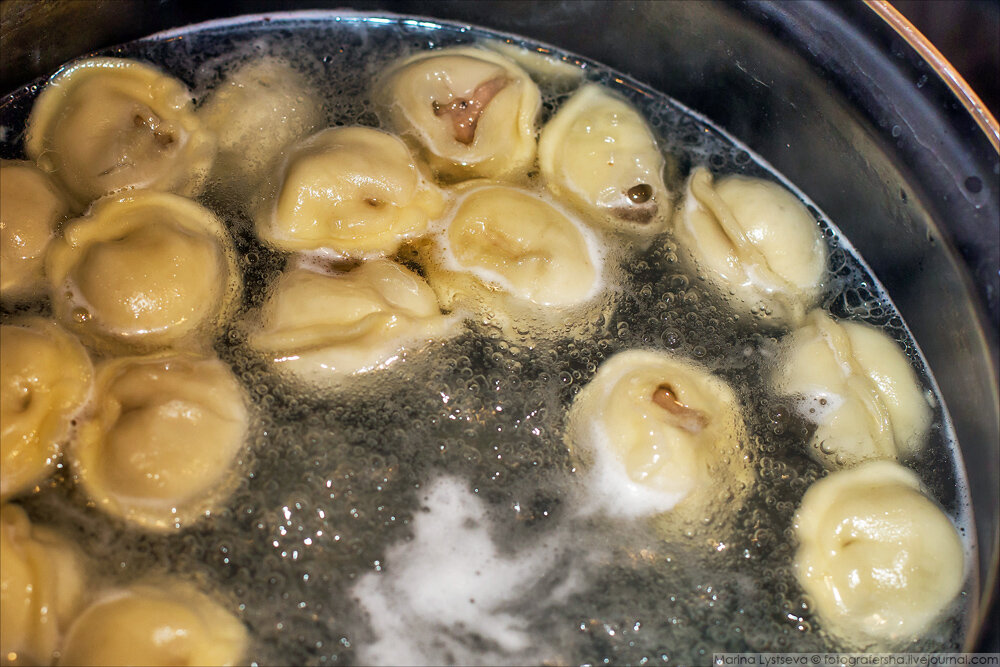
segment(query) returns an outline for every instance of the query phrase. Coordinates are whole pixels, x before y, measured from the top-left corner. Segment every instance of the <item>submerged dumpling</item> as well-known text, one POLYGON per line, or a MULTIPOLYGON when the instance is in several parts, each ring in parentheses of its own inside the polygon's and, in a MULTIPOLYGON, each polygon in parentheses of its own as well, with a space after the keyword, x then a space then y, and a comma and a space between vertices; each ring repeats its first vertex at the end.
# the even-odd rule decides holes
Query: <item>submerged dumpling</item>
POLYGON ((137 191, 122 197, 110 197, 96 203, 87 215, 66 225, 63 238, 53 241, 45 265, 54 312, 69 327, 96 343, 125 344, 135 348, 152 349, 208 336, 239 293, 240 280, 229 238, 220 221, 209 211, 191 200, 167 193, 137 191))
POLYGON ((107 591, 81 613, 70 628, 61 652, 60 665, 100 666, 105 667, 137 665, 158 666, 198 666, 235 665, 242 661, 248 642, 248 630, 233 613, 189 583, 177 579, 135 584, 127 588, 107 591))
POLYGON ((710 279, 753 311, 763 314, 775 321, 797 323, 818 298, 826 265, 826 245, 819 228, 809 211, 795 196, 780 185, 764 180, 733 175, 715 181, 705 168, 697 168, 691 176, 682 216, 676 227, 677 238, 691 253, 710 279))
POLYGON ((0 161, 0 299, 17 300, 34 296, 45 291, 44 274, 44 254, 55 233, 56 226, 69 212, 69 204, 47 175, 29 162, 0 161))
POLYGON ((539 90, 526 72, 517 65, 495 52, 464 46, 421 53, 397 63, 378 81, 375 95, 387 109, 393 125, 414 139, 422 148, 426 158, 436 172, 450 179, 461 179, 475 176, 495 178, 518 175, 529 170, 534 160, 536 149, 536 119, 541 106, 539 90))
POLYGON ((248 415, 244 395, 233 373, 218 358, 166 353, 142 357, 129 357, 110 360, 97 369, 95 407, 80 424, 70 455, 76 478, 98 507, 148 528, 160 530, 181 527, 209 513, 228 493, 234 481, 233 469, 244 444, 248 428, 248 415))
POLYGON ((782 344, 783 350, 773 381, 779 393, 797 398, 797 412, 818 426, 813 439, 814 451, 828 466, 850 465, 871 458, 893 459, 914 454, 924 444, 931 420, 931 411, 915 373, 903 351, 884 333, 872 327, 855 322, 833 320, 823 310, 815 310, 808 316, 806 324, 792 333, 782 344))
POLYGON ((82 558, 76 546, 44 526, 33 525, 24 511, 16 505, 4 504, 0 509, 0 625, 0 654, 4 665, 51 665, 66 630, 78 612, 82 601, 85 579, 82 558))
POLYGON ((180 81, 149 65, 123 58, 92 58, 79 61, 61 69, 44 88, 35 103, 28 121, 25 149, 30 158, 63 185, 81 207, 106 194, 126 188, 138 188, 167 191, 191 197, 199 192, 211 166, 216 148, 214 135, 203 129, 194 112, 191 93, 180 81))
POLYGON ((434 293, 422 278, 399 265, 387 260, 372 260, 346 273, 325 274, 301 268, 287 271, 279 280, 263 309, 260 328, 250 335, 250 344, 273 360, 278 367, 306 380, 321 382, 389 365, 399 359, 407 349, 422 346, 447 334, 452 320, 442 315, 434 293))
POLYGON ((825 630, 859 647, 912 638, 924 632, 958 594, 964 580, 964 550, 958 534, 948 517, 923 492, 917 475, 896 463, 876 461, 833 473, 809 487, 796 514, 795 531, 799 544, 795 560, 796 577, 810 598, 825 630))
POLYGON ((556 195, 565 197, 583 209, 594 213, 614 227, 656 227, 653 222, 669 219, 671 196, 663 181, 664 159, 644 118, 630 105, 596 84, 588 84, 575 93, 543 128, 538 143, 539 166, 549 189, 556 195))
POLYGON ((54 322, 32 316, 0 326, 0 447, 2 462, 0 466, 0 500, 26 491, 44 479, 54 467, 61 445, 68 437, 71 421, 89 396, 93 373, 91 362, 82 345, 54 322))
POLYGON ((691 362, 664 352, 631 349, 617 354, 600 365, 597 374, 575 399, 569 414, 569 435, 571 448, 583 447, 594 457, 593 488, 605 510, 613 515, 634 516, 662 513, 688 498, 720 498, 743 491, 752 478, 743 448, 745 429, 739 404, 727 383, 691 362))
POLYGON ((284 250, 306 250, 325 249, 343 257, 393 253, 405 239, 424 232, 429 220, 443 212, 444 202, 441 191, 423 176, 405 144, 398 138, 382 131, 361 127, 344 127, 324 130, 294 147, 284 167, 280 188, 273 202, 268 202, 258 217, 258 232, 264 240, 284 250))

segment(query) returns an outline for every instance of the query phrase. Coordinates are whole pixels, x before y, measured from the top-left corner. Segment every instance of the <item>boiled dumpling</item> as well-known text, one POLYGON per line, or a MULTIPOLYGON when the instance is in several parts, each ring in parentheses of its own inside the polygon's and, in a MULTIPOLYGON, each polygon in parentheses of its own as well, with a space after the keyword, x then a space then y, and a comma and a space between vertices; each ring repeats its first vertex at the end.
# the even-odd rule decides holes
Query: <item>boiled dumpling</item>
POLYGON ((614 227, 656 227, 653 222, 669 220, 671 196, 663 181, 664 159, 644 118, 630 105, 596 84, 587 84, 567 101, 542 130, 538 145, 539 165, 548 187, 554 194, 567 198, 586 211, 592 212, 614 227))
POLYGON ((51 665, 67 628, 79 610, 83 595, 85 580, 82 557, 75 546, 48 528, 32 524, 25 512, 17 505, 5 504, 0 509, 0 627, 0 659, 4 665, 51 665))
POLYGON ((464 46, 421 53, 404 60, 393 67, 378 81, 375 95, 387 109, 393 124, 422 147, 425 157, 437 173, 449 179, 461 179, 475 176, 497 178, 524 174, 533 165, 536 149, 536 119, 541 106, 539 90, 526 72, 517 65, 495 52, 464 46))
POLYGON ((768 316, 775 321, 797 323, 818 297, 826 265, 826 246, 818 225, 803 204, 782 186, 764 180, 739 176, 728 176, 715 181, 705 168, 697 168, 690 178, 683 214, 676 228, 677 238, 691 253, 709 278, 752 310, 768 316))
POLYGON ((917 475, 896 463, 876 461, 833 473, 809 487, 796 516, 795 531, 799 544, 795 560, 796 577, 811 600, 825 630, 855 646, 864 647, 912 638, 924 632, 958 594, 964 580, 964 551, 959 536, 948 517, 923 493, 917 475))
POLYGON ((198 666, 233 665, 242 662, 248 642, 248 630, 234 614, 191 584, 180 580, 169 580, 134 584, 124 589, 106 591, 79 615, 70 628, 61 652, 60 665, 113 667, 134 665, 157 666, 198 666))
POLYGON ((727 383, 691 362, 662 351, 632 350, 619 353, 602 363, 595 376, 575 399, 569 414, 569 439, 571 448, 581 448, 593 458, 593 489, 606 511, 614 515, 635 516, 661 513, 690 498, 686 506, 696 505, 703 511, 707 499, 742 493, 752 480, 744 449, 745 429, 739 404, 727 383))
POLYGON ((791 334, 785 342, 774 379, 777 392, 797 398, 796 409, 805 418, 817 424, 814 453, 831 466, 849 464, 872 458, 893 459, 914 454, 924 443, 931 420, 931 411, 915 373, 903 351, 885 334, 867 325, 848 321, 836 322, 820 309, 809 314, 806 325, 791 334))
POLYGON ((0 499, 26 491, 43 480, 54 467, 62 443, 67 439, 71 420, 89 396, 93 372, 90 360, 82 345, 54 322, 36 317, 29 317, 0 326, 0 449, 3 455, 0 470, 0 499))
POLYGON ((435 294, 421 277, 389 260, 371 260, 348 272, 328 274, 301 268, 289 270, 280 278, 263 309, 260 328, 250 335, 250 344, 271 359, 278 367, 308 381, 322 382, 387 366, 400 359, 407 349, 419 347, 448 334, 453 320, 442 315, 435 294))
POLYGON ((189 199, 166 193, 137 191, 127 195, 106 198, 96 203, 86 216, 68 224, 61 239, 52 242, 45 265, 54 312, 68 326, 94 343, 124 344, 145 350, 207 337, 239 293, 240 282, 230 241, 222 224, 212 213, 189 199))
POLYGON ((44 254, 55 233, 56 225, 69 213, 69 206, 64 197, 47 176, 29 162, 0 161, 0 256, 0 298, 14 300, 31 297, 44 291, 44 254))
POLYGON ((210 169, 216 148, 214 135, 203 129, 194 112, 191 93, 180 81, 149 65, 122 58, 92 58, 79 61, 61 69, 44 88, 35 103, 28 121, 25 149, 30 158, 63 185, 81 207, 106 194, 126 188, 139 188, 173 192, 191 197, 199 192, 210 169))
POLYGON ((284 167, 280 188, 273 202, 266 203, 258 217, 258 232, 263 239, 283 250, 308 250, 325 249, 340 256, 359 256, 394 253, 404 239, 422 233, 431 219, 442 213, 444 202, 441 192, 423 176, 405 144, 394 135, 361 126, 326 129, 294 147, 284 167))
POLYGON ((107 362, 97 369, 95 408, 81 423, 69 455, 77 480, 99 508, 146 527, 159 530, 179 527, 209 513, 236 482, 233 469, 244 444, 248 428, 248 415, 243 392, 229 368, 215 357, 163 353, 149 356, 119 358, 107 362))

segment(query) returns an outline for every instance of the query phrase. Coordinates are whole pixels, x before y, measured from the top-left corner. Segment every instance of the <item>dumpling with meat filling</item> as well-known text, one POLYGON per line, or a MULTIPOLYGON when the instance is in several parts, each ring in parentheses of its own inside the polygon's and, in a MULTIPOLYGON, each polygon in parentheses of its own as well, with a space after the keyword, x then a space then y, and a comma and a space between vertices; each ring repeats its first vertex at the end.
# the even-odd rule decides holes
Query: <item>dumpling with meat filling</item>
POLYGON ((4 665, 51 665, 65 632, 81 607, 86 579, 83 558, 75 545, 49 528, 32 524, 24 510, 13 504, 4 504, 0 510, 0 645, 4 665))
POLYGON ((85 609, 71 625, 61 652, 60 664, 110 667, 135 665, 164 666, 186 665, 223 666, 240 664, 244 657, 249 637, 246 627, 232 612, 190 583, 180 580, 153 580, 134 584, 126 588, 108 590, 101 593, 98 599, 85 609))
POLYGON ((536 154, 536 121, 542 103, 539 90, 528 74, 519 66, 497 53, 473 47, 459 46, 417 54, 394 65, 379 79, 374 95, 386 109, 393 125, 420 146, 426 159, 437 173, 451 181, 473 177, 515 177, 530 170, 536 154))
POLYGON ((439 215, 444 209, 443 194, 423 174, 404 143, 394 135, 365 127, 343 127, 324 130, 292 148, 283 170, 277 195, 264 205, 258 215, 258 232, 264 240, 283 250, 329 250, 333 255, 354 257, 391 254, 407 238, 421 234, 426 228, 429 220, 439 215))
POLYGON ((0 164, 0 299, 16 301, 33 297, 45 291, 44 272, 44 254, 56 231, 56 226, 69 214, 69 205, 64 196, 46 175, 29 162, 2 160, 0 164))
POLYGON ((385 367, 399 360, 406 352, 448 335, 454 323, 442 314, 433 291, 420 276, 389 260, 371 260, 350 271, 341 273, 322 273, 303 268, 289 270, 279 279, 262 310, 259 327, 249 335, 250 345, 274 361, 278 368, 310 382, 328 382, 348 375, 385 367))
POLYGON ((67 224, 63 238, 53 241, 45 263, 54 313, 64 324, 96 345, 149 349, 182 344, 209 337, 239 294, 241 282, 230 240, 221 222, 208 210, 185 197, 149 191, 137 191, 127 195, 109 197, 96 203, 87 215, 67 224))
POLYGON ((674 509, 680 515, 696 514, 701 521, 717 510, 708 507, 713 498, 722 506, 746 491, 753 480, 744 447, 746 431, 739 403, 726 382, 692 362, 661 351, 631 350, 619 353, 602 363, 593 379, 577 394, 568 416, 569 447, 592 457, 592 489, 603 509, 611 515, 633 517, 658 514, 674 509))
POLYGON ((243 392, 230 369, 217 358, 175 353, 162 353, 148 356, 116 358, 97 368, 95 407, 81 422, 69 454, 76 480, 100 509, 155 531, 178 528, 208 514, 228 494, 236 480, 233 469, 245 442, 248 426, 248 413, 243 392))
POLYGON ((0 326, 0 449, 2 453, 0 469, 0 500, 28 490, 43 480, 53 470, 62 445, 68 438, 72 419, 90 396, 93 372, 90 357, 78 341, 54 322, 38 317, 28 317, 0 326))
POLYGON ((931 420, 931 410, 914 370, 902 349, 883 332, 862 323, 832 320, 823 310, 815 310, 808 316, 806 324, 789 335, 782 343, 782 351, 773 381, 779 393, 796 398, 796 411, 817 426, 813 441, 813 453, 830 467, 854 464, 865 459, 880 458, 891 459, 916 453, 925 442, 931 420))
POLYGON ((549 189, 558 196, 566 198, 585 211, 592 212, 612 227, 631 229, 659 229, 670 217, 671 195, 663 182, 664 158, 644 118, 628 103, 596 84, 587 84, 572 96, 543 128, 538 145, 539 166, 549 189))
POLYGON ((822 628, 853 646, 867 648, 878 645, 885 649, 922 634, 960 592, 965 576, 963 543, 951 521, 922 489, 917 474, 895 463, 875 460, 847 470, 835 472, 813 484, 806 492, 795 518, 795 533, 798 543, 794 569, 799 583, 812 600, 822 628))
POLYGON ((106 194, 127 188, 151 189, 192 196, 199 192, 211 167, 217 149, 214 135, 203 128, 193 109, 192 95, 182 82, 147 64, 120 58, 90 58, 73 63, 63 68, 48 82, 35 103, 28 121, 25 148, 28 156, 66 188, 80 207, 106 194))
POLYGON ((715 180, 705 168, 697 168, 689 179, 686 200, 676 230, 677 238, 693 256, 708 278, 747 307, 775 322, 797 324, 819 296, 826 265, 826 245, 818 225, 801 201, 780 185, 764 180, 734 175, 715 180))

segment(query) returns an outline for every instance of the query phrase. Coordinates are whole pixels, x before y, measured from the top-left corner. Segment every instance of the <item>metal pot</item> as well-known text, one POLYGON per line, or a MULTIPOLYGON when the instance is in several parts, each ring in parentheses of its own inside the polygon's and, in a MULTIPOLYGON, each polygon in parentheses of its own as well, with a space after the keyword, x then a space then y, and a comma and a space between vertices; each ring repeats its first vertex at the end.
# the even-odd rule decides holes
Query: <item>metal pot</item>
MULTIPOLYGON (((622 70, 701 112, 738 137, 796 183, 840 226, 888 289, 923 350, 951 412, 968 473, 980 553, 980 627, 997 628, 996 611, 987 623, 988 602, 997 588, 1000 516, 996 482, 1000 479, 1000 418, 997 359, 1000 312, 1000 128, 942 56, 885 1, 847 3, 683 2, 566 2, 427 0, 420 1, 358 0, 349 3, 354 10, 420 14, 475 24, 551 43, 622 70)), ((48 72, 71 57, 160 30, 220 16, 346 3, 253 0, 199 4, 170 0, 32 3, 10 0, 1 7, 3 52, 0 89, 10 90, 48 72)), ((996 634, 979 644, 980 650, 997 651, 996 634)), ((966 650, 977 646, 974 632, 966 650)))

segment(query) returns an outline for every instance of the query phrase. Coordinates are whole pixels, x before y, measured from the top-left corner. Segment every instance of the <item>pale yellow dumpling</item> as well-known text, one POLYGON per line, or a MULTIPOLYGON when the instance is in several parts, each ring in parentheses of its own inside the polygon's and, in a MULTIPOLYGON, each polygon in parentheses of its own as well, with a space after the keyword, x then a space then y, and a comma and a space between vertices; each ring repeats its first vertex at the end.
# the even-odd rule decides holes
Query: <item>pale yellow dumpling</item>
POLYGON ((138 350, 185 344, 207 338, 239 294, 241 282, 229 238, 221 222, 208 210, 190 200, 175 195, 148 191, 137 191, 123 197, 109 197, 96 203, 86 216, 67 223, 63 238, 53 241, 45 264, 54 313, 64 324, 96 345, 126 345, 138 350))
POLYGON ((16 505, 4 504, 0 509, 0 660, 5 665, 52 665, 66 629, 80 610, 84 589, 85 577, 81 555, 75 546, 51 530, 41 526, 33 525, 24 511, 16 505))
POLYGON ((727 383, 692 362, 661 351, 631 350, 619 353, 602 363, 593 379, 575 399, 568 417, 569 446, 582 449, 594 458, 592 489, 606 511, 614 515, 637 516, 662 513, 689 498, 699 512, 707 499, 745 492, 752 480, 743 445, 745 428, 739 404, 727 383))
POLYGON ((280 186, 274 201, 266 203, 258 215, 258 232, 264 240, 283 250, 326 250, 334 255, 358 257, 389 254, 395 251, 405 239, 421 234, 427 227, 428 221, 443 212, 444 200, 440 190, 423 176, 405 144, 393 135, 369 127, 328 128, 293 147, 282 172, 280 186))
POLYGON ((36 317, 18 319, 0 327, 0 460, 0 500, 28 490, 43 480, 53 469, 62 445, 69 435, 70 422, 90 395, 93 371, 89 357, 81 344, 54 322, 36 317))
POLYGON ((226 666, 241 663, 249 640, 247 629, 233 613, 186 581, 173 580, 134 584, 128 588, 107 591, 82 612, 70 628, 63 647, 59 665, 114 667, 139 665, 150 666, 226 666))
POLYGON ((896 463, 875 460, 847 470, 835 472, 813 484, 807 491, 796 515, 795 532, 799 544, 795 559, 796 576, 810 599, 824 629, 854 647, 888 647, 921 634, 949 605, 961 589, 965 577, 964 552, 958 533, 947 516, 923 492, 917 475, 896 463))
POLYGON ((449 179, 455 180, 473 177, 519 177, 531 168, 536 153, 536 119, 541 106, 539 89, 522 68, 497 53, 473 47, 462 46, 420 53, 393 66, 378 80, 373 96, 387 108, 392 124, 422 147, 424 156, 436 172, 449 179))
POLYGON ((149 356, 119 358, 104 363, 96 371, 94 409, 80 424, 69 455, 75 477, 99 508, 151 529, 164 530, 184 526, 207 514, 227 495, 235 481, 234 468, 248 431, 248 414, 244 394, 231 370, 217 358, 183 354, 163 353, 149 356))
POLYGON ((203 128, 194 113, 191 93, 180 81, 147 64, 120 58, 93 58, 78 61, 63 68, 48 82, 35 103, 28 121, 25 149, 29 157, 64 186, 80 208, 106 194, 129 188, 138 188, 167 191, 191 197, 199 192, 210 169, 216 150, 215 137, 203 128))
POLYGON ((670 218, 671 194, 663 183, 664 159, 644 118, 630 105, 596 84, 588 84, 575 93, 543 128, 538 143, 539 164, 547 186, 555 194, 565 198, 614 227, 658 229, 670 218))
POLYGON ((407 350, 416 349, 450 334, 455 322, 442 315, 435 294, 421 277, 399 265, 387 260, 372 260, 349 272, 328 274, 300 268, 289 270, 280 278, 263 309, 260 328, 251 334, 249 341, 252 346, 273 360, 277 367, 308 381, 327 382, 352 374, 385 367, 399 360, 407 350))
POLYGON ((29 162, 0 161, 0 298, 7 300, 18 300, 35 296, 45 291, 44 272, 44 254, 55 233, 57 224, 69 214, 69 205, 62 194, 46 175, 29 162))
POLYGON ((891 459, 915 454, 923 446, 931 421, 931 409, 922 391, 916 374, 902 350, 885 333, 862 323, 832 320, 822 309, 809 314, 805 325, 793 332, 782 344, 782 353, 773 379, 777 392, 797 398, 796 410, 804 417, 818 426, 813 441, 813 453, 829 466, 850 465, 866 459, 878 458, 891 459))
POLYGON ((804 205, 790 192, 778 184, 759 179, 733 175, 715 181, 705 168, 697 168, 690 178, 683 212, 675 227, 678 240, 692 255, 710 280, 744 306, 779 323, 798 323, 818 298, 826 268, 826 245, 818 225, 804 205))

